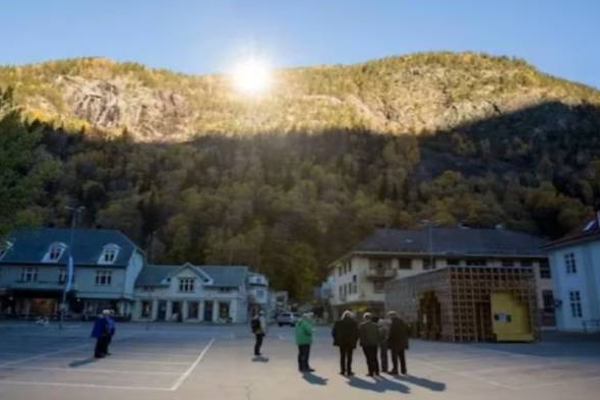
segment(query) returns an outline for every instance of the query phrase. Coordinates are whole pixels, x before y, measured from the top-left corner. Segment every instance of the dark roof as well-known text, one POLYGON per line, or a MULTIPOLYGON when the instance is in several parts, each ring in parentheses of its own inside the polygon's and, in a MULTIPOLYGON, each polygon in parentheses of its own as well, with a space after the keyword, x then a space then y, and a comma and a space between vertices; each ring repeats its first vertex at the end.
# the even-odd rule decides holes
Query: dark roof
POLYGON ((544 249, 549 249, 556 248, 595 239, 600 240, 600 215, 585 221, 581 226, 568 234, 556 240, 547 243, 544 247, 544 249))
POLYGON ((509 256, 544 256, 544 252, 539 248, 544 244, 543 239, 524 233, 501 229, 450 228, 432 227, 431 231, 427 228, 416 230, 379 229, 359 243, 351 252, 382 252, 405 253, 432 253, 436 254, 473 256, 480 255, 509 256), (431 243, 428 237, 431 232, 431 243))
POLYGON ((185 267, 189 267, 207 275, 214 281, 210 286, 221 287, 237 287, 245 283, 248 272, 248 267, 244 266, 222 266, 202 265, 198 266, 186 263, 182 265, 148 265, 143 268, 138 277, 135 285, 139 287, 146 286, 161 286, 164 279, 173 275, 185 267))
MULTIPOLYGON (((0 260, 0 264, 46 264, 42 260, 52 244, 57 242, 64 243, 67 247, 56 264, 66 264, 68 259, 71 230, 63 228, 25 228, 11 231, 6 239, 10 244, 8 249, 0 260)), ((96 265, 105 246, 109 244, 117 244, 120 249, 115 263, 106 266, 127 266, 134 251, 140 251, 136 245, 124 234, 116 230, 94 229, 75 229, 73 237, 73 257, 76 265, 96 265)))

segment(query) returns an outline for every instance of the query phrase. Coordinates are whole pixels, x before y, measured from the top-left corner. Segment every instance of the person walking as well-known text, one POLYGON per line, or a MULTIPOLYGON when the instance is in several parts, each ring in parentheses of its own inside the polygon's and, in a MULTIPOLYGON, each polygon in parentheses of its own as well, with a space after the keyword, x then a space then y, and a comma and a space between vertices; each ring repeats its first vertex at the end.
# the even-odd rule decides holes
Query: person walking
POLYGON ((406 376, 407 372, 407 368, 405 356, 405 352, 409 347, 409 328, 405 321, 400 318, 394 311, 391 311, 387 314, 391 321, 389 334, 388 345, 391 351, 392 363, 393 368, 390 374, 394 375, 398 375, 398 360, 400 361, 401 373, 406 376))
POLYGON ((96 344, 94 352, 94 358, 101 358, 105 357, 106 353, 106 344, 108 339, 109 333, 107 323, 108 310, 104 310, 101 315, 97 318, 95 322, 92 330, 91 337, 96 338, 96 344))
POLYGON ((259 357, 262 355, 261 350, 263 340, 266 335, 267 331, 267 326, 266 319, 264 315, 264 311, 261 310, 253 316, 251 323, 251 329, 255 336, 254 356, 259 357))
POLYGON ((295 340, 298 347, 298 367, 300 372, 311 372, 315 371, 309 365, 310 348, 312 343, 314 329, 310 319, 311 315, 305 312, 295 326, 295 340))
POLYGON ((389 319, 383 318, 378 321, 379 335, 379 348, 380 368, 381 372, 386 373, 388 372, 388 344, 390 327, 390 323, 389 319))
POLYGON ((114 314, 115 314, 114 310, 109 310, 109 312, 106 318, 106 322, 107 326, 108 336, 106 340, 106 348, 105 355, 111 355, 109 348, 116 331, 116 323, 114 318, 114 314))
POLYGON ((353 376, 352 367, 353 352, 356 347, 359 335, 358 326, 351 311, 346 310, 338 321, 335 322, 332 330, 332 334, 334 341, 334 346, 339 347, 340 353, 340 375, 353 376))
POLYGON ((365 313, 363 317, 364 321, 359 326, 359 333, 360 343, 366 359, 368 370, 367 376, 373 377, 375 376, 379 376, 379 368, 377 356, 377 348, 379 341, 379 330, 377 325, 373 322, 371 313, 365 313))

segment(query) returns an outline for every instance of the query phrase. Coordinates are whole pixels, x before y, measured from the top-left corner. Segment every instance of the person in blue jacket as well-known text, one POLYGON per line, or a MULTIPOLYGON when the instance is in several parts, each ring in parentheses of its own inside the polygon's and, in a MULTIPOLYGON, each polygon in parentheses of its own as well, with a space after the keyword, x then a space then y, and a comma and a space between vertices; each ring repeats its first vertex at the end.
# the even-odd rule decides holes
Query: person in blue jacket
POLYGON ((114 310, 109 310, 109 314, 106 318, 107 322, 107 326, 108 336, 106 343, 106 348, 105 355, 110 355, 109 349, 109 345, 111 344, 113 336, 115 335, 116 329, 116 323, 114 317, 114 310))
POLYGON ((96 344, 94 354, 95 358, 100 358, 105 357, 107 349, 107 345, 109 336, 109 332, 108 327, 107 318, 110 313, 108 310, 104 310, 101 315, 97 318, 95 322, 92 330, 91 337, 96 338, 96 344))

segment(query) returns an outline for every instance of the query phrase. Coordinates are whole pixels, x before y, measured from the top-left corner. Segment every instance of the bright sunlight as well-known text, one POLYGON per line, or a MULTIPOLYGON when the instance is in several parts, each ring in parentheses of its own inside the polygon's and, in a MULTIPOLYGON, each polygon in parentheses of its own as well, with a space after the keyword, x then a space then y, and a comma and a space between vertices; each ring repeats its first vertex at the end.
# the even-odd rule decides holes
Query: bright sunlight
POLYGON ((248 95, 255 96, 262 94, 268 91, 272 83, 271 71, 268 63, 264 60, 254 58, 250 58, 240 62, 232 71, 233 84, 237 90, 248 95))

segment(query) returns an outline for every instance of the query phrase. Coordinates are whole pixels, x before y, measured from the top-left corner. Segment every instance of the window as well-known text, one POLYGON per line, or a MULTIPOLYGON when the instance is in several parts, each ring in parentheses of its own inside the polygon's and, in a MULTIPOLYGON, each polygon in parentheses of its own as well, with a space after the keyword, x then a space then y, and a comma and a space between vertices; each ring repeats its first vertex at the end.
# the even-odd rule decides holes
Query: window
POLYGON ((460 260, 458 259, 447 259, 447 265, 452 266, 459 266, 460 264, 460 260))
POLYGON ((182 292, 188 293, 190 292, 194 292, 195 280, 195 278, 180 278, 179 281, 179 291, 182 292))
POLYGON ((434 268, 435 268, 435 260, 434 260, 431 258, 425 258, 427 259, 423 259, 423 269, 428 270, 434 268))
POLYGON ((483 259, 468 259, 466 263, 467 266, 486 266, 487 264, 487 260, 483 259))
POLYGON ((21 271, 21 278, 20 280, 24 282, 33 282, 37 281, 38 272, 38 268, 22 268, 21 271))
POLYGON ((540 260, 539 265, 539 270, 540 278, 546 279, 550 279, 551 277, 551 272, 548 260, 540 260))
POLYGON ((338 276, 341 276, 342 274, 342 267, 338 267, 338 276))
POLYGON ((374 282, 374 292, 377 293, 383 293, 385 290, 385 286, 384 282, 374 282))
POLYGON ((531 267, 532 265, 532 261, 530 260, 521 260, 520 264, 521 264, 522 267, 531 267))
POLYGON ((45 254, 43 259, 42 262, 53 263, 55 263, 59 261, 59 260, 62 256, 67 246, 63 243, 54 243, 50 245, 50 246, 47 253, 45 254))
POLYGON ((569 294, 570 304, 572 317, 575 318, 582 318, 582 308, 581 303, 580 292, 578 291, 570 291, 569 294))
POLYGON ((552 290, 543 290, 542 293, 543 308, 544 312, 551 313, 555 312, 554 311, 554 298, 552 290))
POLYGON ((141 306, 141 317, 146 318, 148 318, 152 316, 152 301, 142 301, 141 306))
POLYGON ((219 290, 219 292, 224 293, 228 293, 232 291, 234 289, 230 287, 220 287, 219 290))
POLYGON ((568 253, 564 255, 566 269, 566 273, 569 274, 575 274, 577 273, 577 269, 575 257, 574 253, 568 253))
POLYGON ((343 297, 343 286, 339 286, 338 291, 339 292, 339 296, 340 298, 343 297))
POLYGON ((514 260, 510 259, 506 259, 502 260, 502 266, 505 267, 513 267, 514 265, 514 260))
POLYGON ((110 286, 112 282, 112 271, 106 270, 97 270, 96 272, 95 283, 96 285, 105 286, 110 286))
POLYGON ((121 248, 117 245, 113 244, 111 244, 104 246, 104 247, 98 262, 100 264, 114 264, 118 256, 120 249, 121 248))
POLYGON ((261 299, 265 297, 265 291, 261 289, 262 290, 257 290, 256 293, 257 298, 261 299))
POLYGON ((357 276, 358 275, 354 274, 352 280, 353 283, 357 283, 357 276))
POLYGON ((411 269, 411 259, 399 259, 398 269, 409 270, 411 269))
POLYGON ((189 302, 188 305, 188 313, 187 318, 190 319, 198 319, 199 317, 199 302, 195 301, 193 302, 189 302))

